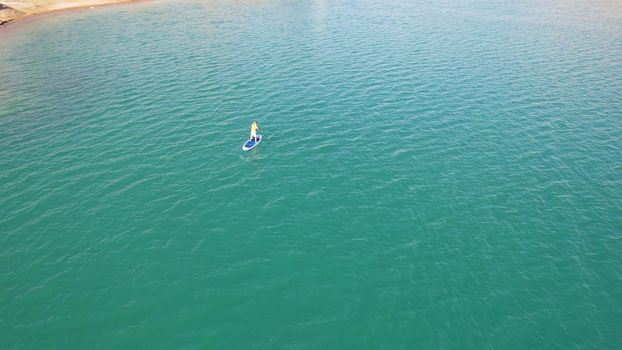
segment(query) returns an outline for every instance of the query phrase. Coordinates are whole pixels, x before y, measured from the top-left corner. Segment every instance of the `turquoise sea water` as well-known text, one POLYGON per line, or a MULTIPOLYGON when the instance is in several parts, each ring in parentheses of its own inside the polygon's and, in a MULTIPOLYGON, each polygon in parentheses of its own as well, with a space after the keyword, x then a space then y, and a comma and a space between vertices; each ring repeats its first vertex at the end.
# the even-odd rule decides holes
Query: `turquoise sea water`
POLYGON ((0 348, 5 349, 559 349, 619 349, 622 345, 622 5, 617 1, 480 1, 218 1, 158 1, 46 17, 0 30, 0 348), (267 139, 250 153, 240 151, 254 118, 265 128, 267 139))

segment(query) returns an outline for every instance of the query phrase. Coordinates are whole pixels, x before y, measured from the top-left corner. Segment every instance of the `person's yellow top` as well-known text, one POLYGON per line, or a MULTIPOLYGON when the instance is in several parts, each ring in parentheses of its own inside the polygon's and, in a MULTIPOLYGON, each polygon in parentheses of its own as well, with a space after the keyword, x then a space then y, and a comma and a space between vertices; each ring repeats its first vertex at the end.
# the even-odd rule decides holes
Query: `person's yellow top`
POLYGON ((252 126, 251 124, 251 131, 256 132, 256 131, 258 128, 258 126, 256 122, 253 122, 252 126))

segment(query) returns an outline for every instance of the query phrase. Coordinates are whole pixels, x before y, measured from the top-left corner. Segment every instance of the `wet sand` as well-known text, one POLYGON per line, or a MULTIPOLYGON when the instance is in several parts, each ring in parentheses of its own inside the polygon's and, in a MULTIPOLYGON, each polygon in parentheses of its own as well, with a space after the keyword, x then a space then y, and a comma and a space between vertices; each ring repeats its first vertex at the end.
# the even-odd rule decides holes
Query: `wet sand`
POLYGON ((95 7, 105 6, 123 3, 128 3, 141 1, 145 0, 82 0, 76 1, 56 0, 8 1, 0 0, 0 26, 5 26, 8 24, 36 17, 43 15, 52 14, 95 7))

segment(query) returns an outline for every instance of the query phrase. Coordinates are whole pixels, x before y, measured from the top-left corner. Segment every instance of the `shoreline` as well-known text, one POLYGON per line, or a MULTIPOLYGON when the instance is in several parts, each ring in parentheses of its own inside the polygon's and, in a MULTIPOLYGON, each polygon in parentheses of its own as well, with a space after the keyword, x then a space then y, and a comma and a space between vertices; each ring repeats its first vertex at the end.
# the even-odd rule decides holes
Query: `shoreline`
MULTIPOLYGON (((61 15, 61 14, 85 11, 90 9, 94 9, 113 6, 134 4, 149 1, 147 0, 112 0, 104 2, 100 0, 93 0, 93 1, 75 6, 76 2, 66 2, 67 7, 59 7, 52 9, 43 10, 35 12, 27 13, 21 16, 9 19, 0 20, 0 33, 10 28, 16 27, 17 25, 22 24, 48 16, 61 15)), ((57 5, 62 6, 62 3, 57 5)))

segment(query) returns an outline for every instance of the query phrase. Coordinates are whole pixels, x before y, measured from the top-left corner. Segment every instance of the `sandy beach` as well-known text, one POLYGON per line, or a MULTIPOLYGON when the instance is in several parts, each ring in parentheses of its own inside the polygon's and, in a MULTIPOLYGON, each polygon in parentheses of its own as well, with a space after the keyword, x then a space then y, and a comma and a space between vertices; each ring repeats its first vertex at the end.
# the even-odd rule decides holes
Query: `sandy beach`
POLYGON ((57 0, 0 0, 0 26, 15 20, 32 17, 38 15, 66 10, 115 4, 119 3, 132 2, 137 0, 79 0, 75 1, 57 0))

